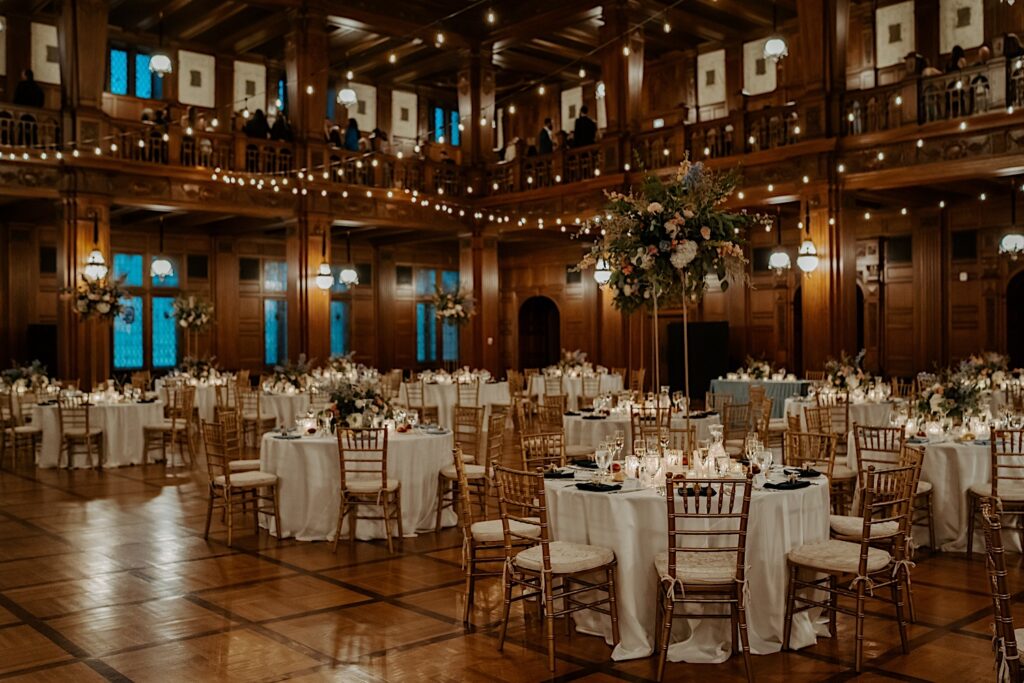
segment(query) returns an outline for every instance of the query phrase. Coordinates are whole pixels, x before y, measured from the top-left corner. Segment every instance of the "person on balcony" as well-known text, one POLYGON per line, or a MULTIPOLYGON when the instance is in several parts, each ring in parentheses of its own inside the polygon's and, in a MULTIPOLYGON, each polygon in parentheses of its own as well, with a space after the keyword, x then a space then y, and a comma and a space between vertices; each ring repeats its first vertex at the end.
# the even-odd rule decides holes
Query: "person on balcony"
POLYGON ((553 126, 551 118, 549 117, 544 119, 544 125, 541 130, 539 136, 539 152, 541 155, 553 153, 554 148, 553 139, 553 126))
POLYGON ((588 105, 583 105, 580 109, 580 115, 575 122, 573 138, 573 147, 584 147, 594 144, 596 140, 597 125, 588 115, 588 105))
POLYGON ((45 98, 43 90, 34 79, 34 75, 32 69, 25 69, 22 73, 22 79, 17 85, 15 90, 13 104, 20 106, 24 106, 38 108, 42 108, 44 104, 45 98))
POLYGON ((289 121, 283 112, 279 112, 276 117, 270 131, 271 139, 286 142, 292 142, 294 138, 293 132, 289 121))
POLYGON ((344 149, 351 151, 360 151, 360 133, 357 121, 353 118, 350 118, 347 125, 344 138, 344 149))

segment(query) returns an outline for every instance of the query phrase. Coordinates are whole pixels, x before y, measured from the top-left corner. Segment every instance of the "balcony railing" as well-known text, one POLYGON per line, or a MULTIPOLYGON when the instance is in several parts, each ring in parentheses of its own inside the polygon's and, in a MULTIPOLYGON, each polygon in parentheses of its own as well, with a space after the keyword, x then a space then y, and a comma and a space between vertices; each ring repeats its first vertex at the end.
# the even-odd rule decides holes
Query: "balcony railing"
POLYGON ((0 111, 0 147, 53 149, 59 146, 62 140, 62 132, 58 113, 48 111, 10 105, 5 105, 0 111))

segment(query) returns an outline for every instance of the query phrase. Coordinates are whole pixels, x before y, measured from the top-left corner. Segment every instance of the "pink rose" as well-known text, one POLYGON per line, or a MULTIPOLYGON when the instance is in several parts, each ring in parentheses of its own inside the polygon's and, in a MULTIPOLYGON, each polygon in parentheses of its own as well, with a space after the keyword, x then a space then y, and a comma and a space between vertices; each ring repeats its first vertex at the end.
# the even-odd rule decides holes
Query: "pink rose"
POLYGON ((701 228, 700 233, 704 240, 709 240, 711 236, 711 230, 706 226, 701 228))

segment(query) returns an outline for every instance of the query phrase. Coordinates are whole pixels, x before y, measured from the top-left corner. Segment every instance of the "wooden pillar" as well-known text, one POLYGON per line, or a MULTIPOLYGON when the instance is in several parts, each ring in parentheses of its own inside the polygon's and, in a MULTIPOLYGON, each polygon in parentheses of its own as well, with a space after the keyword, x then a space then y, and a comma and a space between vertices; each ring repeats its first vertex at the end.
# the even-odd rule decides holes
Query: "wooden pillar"
POLYGON ((77 107, 97 110, 101 108, 107 61, 107 24, 109 5, 108 0, 61 0, 57 28, 61 76, 62 102, 64 107, 77 107))
MULTIPOLYGON (((607 123, 606 130, 612 132, 639 131, 642 117, 642 87, 644 64, 644 39, 642 30, 634 30, 625 37, 617 38, 628 32, 630 27, 640 23, 639 4, 636 0, 611 0, 602 7, 602 26, 598 34, 602 45, 606 44, 601 53, 602 79, 604 83, 607 123), (623 51, 628 45, 629 55, 623 51)), ((596 120, 597 112, 590 112, 591 117, 596 120)))
POLYGON ((916 49, 933 67, 942 68, 940 60, 940 44, 939 39, 940 33, 939 0, 914 0, 914 16, 916 49))
MULTIPOLYGON (((72 289, 80 282, 89 253, 96 247, 101 251, 108 267, 112 269, 113 256, 110 247, 109 197, 79 193, 71 191, 61 195, 62 213, 58 244, 58 278, 62 288, 72 289)), ((59 301, 58 318, 58 373, 63 378, 81 380, 81 388, 88 391, 95 384, 110 377, 112 360, 112 323, 108 321, 89 320, 84 322, 74 311, 71 297, 62 297, 59 301)), ((135 324, 144 325, 144 320, 137 320, 135 324)))
POLYGON ((293 11, 289 18, 291 25, 285 41, 285 56, 287 79, 288 114, 296 135, 296 140, 319 140, 322 135, 322 123, 326 113, 326 100, 329 78, 328 69, 329 65, 328 42, 326 28, 326 18, 323 12, 304 7, 293 11), (312 85, 312 93, 307 92, 312 85))
POLYGON ((296 222, 288 228, 286 239, 286 255, 288 266, 288 346, 290 359, 294 360, 301 354, 323 361, 330 356, 330 325, 329 312, 330 292, 319 289, 315 281, 319 264, 324 258, 321 253, 330 254, 330 232, 332 220, 329 214, 303 207, 298 213, 296 222), (324 253, 324 240, 327 248, 324 253))
POLYGON ((460 281, 463 289, 474 298, 476 313, 460 335, 460 362, 478 368, 484 368, 495 374, 500 373, 498 340, 499 326, 499 283, 497 237, 486 233, 481 227, 475 227, 472 233, 460 239, 460 281))
MULTIPOLYGON (((495 105, 495 75, 491 60, 491 52, 476 46, 461 52, 463 63, 458 75, 458 99, 460 119, 464 125, 461 144, 462 149, 467 150, 469 163, 478 163, 487 160, 493 147, 493 130, 491 122, 496 114, 495 105), (482 125, 482 118, 487 119, 482 125)), ((463 156, 464 163, 468 160, 463 156)))

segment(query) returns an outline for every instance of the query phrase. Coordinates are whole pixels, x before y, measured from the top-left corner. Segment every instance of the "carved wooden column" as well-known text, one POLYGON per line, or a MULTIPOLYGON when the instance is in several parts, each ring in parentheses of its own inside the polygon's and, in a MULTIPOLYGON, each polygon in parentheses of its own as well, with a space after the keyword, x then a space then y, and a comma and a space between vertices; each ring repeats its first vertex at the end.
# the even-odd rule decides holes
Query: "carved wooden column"
MULTIPOLYGON (((603 48, 601 55, 602 78, 605 88, 605 102, 608 132, 639 131, 642 113, 642 86, 644 67, 644 39, 642 30, 635 30, 622 38, 618 38, 629 31, 630 27, 641 22, 639 3, 634 0, 611 0, 602 7, 602 25, 599 34, 601 44, 609 43, 603 48), (629 55, 623 51, 628 45, 629 55)), ((591 117, 596 120, 597 112, 590 112, 591 117)))
MULTIPOLYGON (((95 248, 100 249, 109 269, 113 267, 113 257, 110 247, 109 197, 72 191, 61 193, 62 214, 58 242, 58 280, 63 288, 73 289, 81 280, 89 253, 95 248)), ((109 321, 83 320, 73 311, 73 301, 68 297, 61 297, 58 304, 58 373, 63 378, 81 380, 81 388, 88 391, 95 384, 110 377, 112 358, 112 325, 109 321)), ((144 325, 142 319, 133 324, 144 325)))
POLYGON ((499 281, 497 235, 487 234, 481 227, 475 227, 472 233, 460 239, 460 281, 462 288, 474 298, 476 314, 460 334, 460 362, 478 368, 485 368, 496 374, 500 372, 498 339, 499 327, 499 281))
POLYGON ((320 140, 322 133, 322 123, 326 113, 326 100, 328 85, 329 56, 325 13, 320 8, 305 7, 292 11, 289 18, 291 26, 285 40, 285 56, 287 80, 288 112, 297 140, 320 140), (312 92, 307 91, 311 85, 312 92))
POLYGON ((81 147, 94 145, 103 137, 101 105, 106 74, 109 1, 105 0, 62 0, 59 5, 57 26, 61 79, 61 94, 65 142, 78 141, 81 147))
POLYGON ((329 317, 330 291, 320 290, 315 281, 323 253, 330 254, 330 242, 331 216, 319 207, 306 206, 300 209, 295 223, 288 228, 286 239, 286 255, 288 266, 288 351, 290 360, 294 360, 301 354, 323 361, 330 356, 330 321, 329 317), (324 253, 324 239, 327 247, 324 253))
POLYGON ((477 46, 461 51, 462 67, 458 74, 458 101, 460 118, 464 124, 461 147, 469 153, 469 162, 476 163, 488 160, 493 147, 493 130, 491 122, 496 114, 495 105, 495 75, 491 60, 491 51, 477 46))

